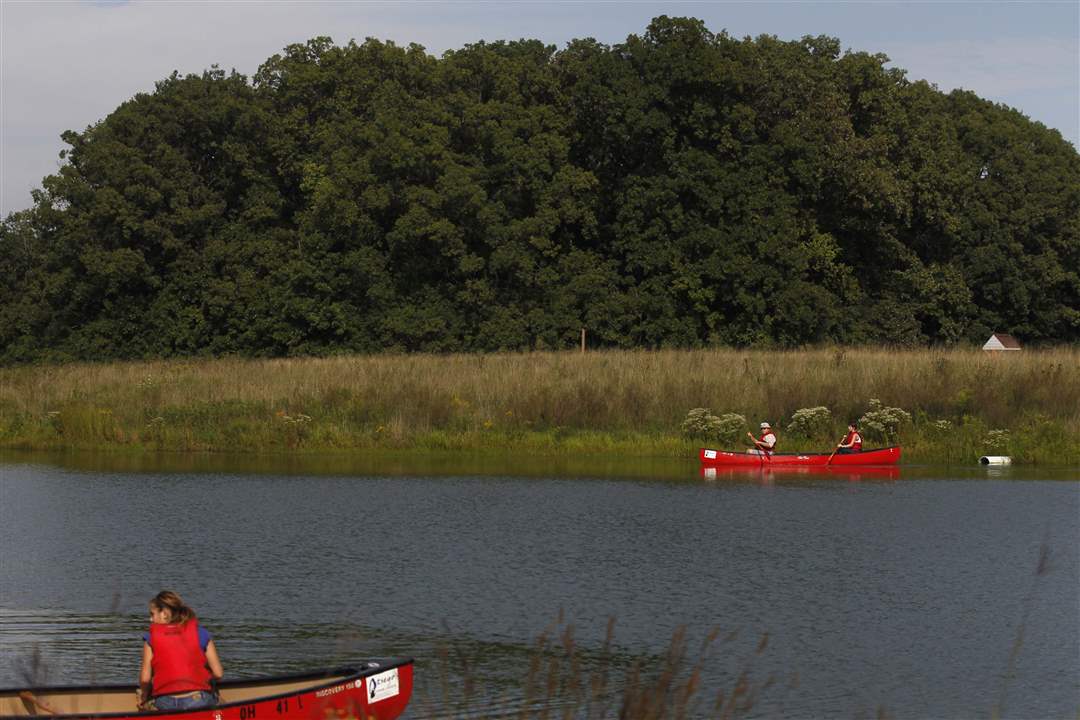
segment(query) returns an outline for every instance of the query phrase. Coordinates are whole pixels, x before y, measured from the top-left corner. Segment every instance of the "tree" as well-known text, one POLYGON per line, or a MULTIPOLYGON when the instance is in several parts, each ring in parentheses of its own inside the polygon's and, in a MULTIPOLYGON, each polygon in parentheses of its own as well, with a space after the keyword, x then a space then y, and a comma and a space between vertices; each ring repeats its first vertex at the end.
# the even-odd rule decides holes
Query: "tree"
POLYGON ((480 42, 433 57, 420 47, 370 39, 338 45, 325 36, 285 47, 249 78, 213 67, 200 75, 172 75, 81 132, 65 132, 64 164, 34 194, 34 206, 0 222, 0 362, 233 354, 273 356, 383 351, 476 351, 573 347, 583 326, 596 346, 641 347, 725 345, 794 346, 820 342, 914 344, 980 341, 991 330, 1016 332, 1030 342, 1080 339, 1080 155, 1054 131, 967 92, 944 94, 925 82, 911 82, 882 55, 843 49, 837 38, 733 38, 694 19, 659 16, 642 32, 614 45, 576 39, 560 50, 535 40, 480 42))

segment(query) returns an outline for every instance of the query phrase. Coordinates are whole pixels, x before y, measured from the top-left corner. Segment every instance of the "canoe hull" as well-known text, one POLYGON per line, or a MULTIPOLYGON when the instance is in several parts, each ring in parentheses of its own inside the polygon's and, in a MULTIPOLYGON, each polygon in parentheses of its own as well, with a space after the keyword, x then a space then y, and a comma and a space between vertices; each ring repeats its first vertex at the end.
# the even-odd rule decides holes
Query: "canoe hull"
POLYGON ((831 467, 896 465, 900 458, 901 450, 899 446, 875 449, 853 454, 835 454, 830 458, 830 454, 794 453, 779 453, 768 456, 755 455, 744 452, 726 451, 703 448, 699 449, 699 459, 704 466, 730 466, 759 467, 763 465, 802 467, 831 467))
POLYGON ((413 681, 413 659, 399 658, 390 660, 308 674, 222 682, 219 688, 221 701, 215 708, 170 712, 139 712, 135 706, 134 686, 58 687, 39 687, 16 689, 0 689, 0 720, 34 718, 97 718, 113 720, 142 719, 167 720, 174 718, 188 720, 393 720, 403 713, 411 696, 413 681))

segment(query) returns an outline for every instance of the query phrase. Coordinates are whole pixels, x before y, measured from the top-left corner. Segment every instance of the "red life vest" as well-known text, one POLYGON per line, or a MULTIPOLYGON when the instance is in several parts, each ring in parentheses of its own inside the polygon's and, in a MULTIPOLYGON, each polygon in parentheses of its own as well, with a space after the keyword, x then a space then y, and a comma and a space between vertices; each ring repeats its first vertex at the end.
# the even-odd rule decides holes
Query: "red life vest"
POLYGON ((150 628, 150 643, 152 651, 152 696, 184 693, 201 690, 210 691, 210 673, 206 666, 207 660, 199 642, 197 622, 193 619, 186 622, 177 624, 151 623, 150 628))
POLYGON ((862 439, 858 431, 850 431, 845 438, 842 444, 846 446, 850 444, 851 449, 857 452, 861 452, 862 446, 862 439))
POLYGON ((775 439, 771 448, 761 448, 759 445, 759 449, 768 454, 775 452, 778 441, 773 430, 770 429, 766 431, 763 431, 758 439, 760 442, 765 443, 765 438, 771 434, 775 439))

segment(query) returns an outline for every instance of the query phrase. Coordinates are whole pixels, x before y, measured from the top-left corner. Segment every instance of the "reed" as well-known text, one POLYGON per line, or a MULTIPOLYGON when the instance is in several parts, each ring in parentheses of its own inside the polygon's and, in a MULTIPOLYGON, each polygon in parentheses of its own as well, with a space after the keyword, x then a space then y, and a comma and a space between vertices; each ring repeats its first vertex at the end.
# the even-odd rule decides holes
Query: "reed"
POLYGON ((414 702, 418 712, 425 717, 501 717, 534 720, 623 718, 627 720, 680 720, 703 717, 726 719, 753 716, 761 695, 780 682, 793 688, 799 683, 797 674, 782 678, 755 670, 754 662, 768 647, 768 634, 761 635, 749 653, 738 651, 738 631, 723 633, 713 627, 693 653, 685 627, 677 627, 665 652, 643 658, 616 649, 614 642, 614 618, 610 618, 601 648, 583 646, 577 642, 574 626, 561 615, 539 635, 528 653, 525 677, 507 677, 504 688, 478 677, 477 669, 484 666, 484 658, 441 645, 427 671, 433 676, 429 686, 434 692, 421 690, 414 702), (730 663, 735 657, 738 667, 723 686, 711 691, 703 690, 703 677, 722 655, 730 663))
POLYGON ((510 448, 528 452, 684 454, 708 438, 684 438, 679 428, 689 409, 700 407, 743 415, 753 427, 762 418, 783 429, 797 409, 825 405, 833 418, 820 437, 781 434, 786 449, 822 449, 839 438, 848 419, 863 415, 872 397, 912 414, 912 422, 899 431, 909 460, 942 461, 994 451, 1035 463, 1080 458, 1080 348, 1062 348, 993 355, 970 349, 909 351, 834 348, 796 351, 683 350, 447 355, 388 355, 293 359, 220 359, 25 366, 0 369, 0 446, 31 448, 131 448, 171 450, 311 450, 394 448, 485 450, 510 448))

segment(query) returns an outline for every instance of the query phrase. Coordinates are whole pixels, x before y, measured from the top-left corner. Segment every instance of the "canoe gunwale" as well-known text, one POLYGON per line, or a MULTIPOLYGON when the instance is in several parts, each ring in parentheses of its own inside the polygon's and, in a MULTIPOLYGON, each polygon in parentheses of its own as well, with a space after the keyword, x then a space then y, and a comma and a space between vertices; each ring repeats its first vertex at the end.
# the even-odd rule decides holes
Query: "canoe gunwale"
MULTIPOLYGON (((284 684, 327 679, 324 683, 310 685, 301 691, 294 690, 241 700, 222 703, 208 709, 219 710, 234 707, 250 706, 257 703, 266 703, 293 697, 301 693, 307 693, 335 687, 341 684, 413 664, 415 659, 408 657, 395 657, 356 665, 294 674, 232 679, 218 684, 219 691, 268 684, 284 684)), ((0 720, 25 720, 29 717, 38 718, 117 718, 150 717, 206 712, 208 707, 178 710, 154 710, 138 712, 68 713, 56 714, 40 713, 33 715, 0 715, 0 720)), ((0 688, 0 696, 28 692, 32 694, 128 692, 133 691, 134 682, 106 685, 60 685, 0 688)))

